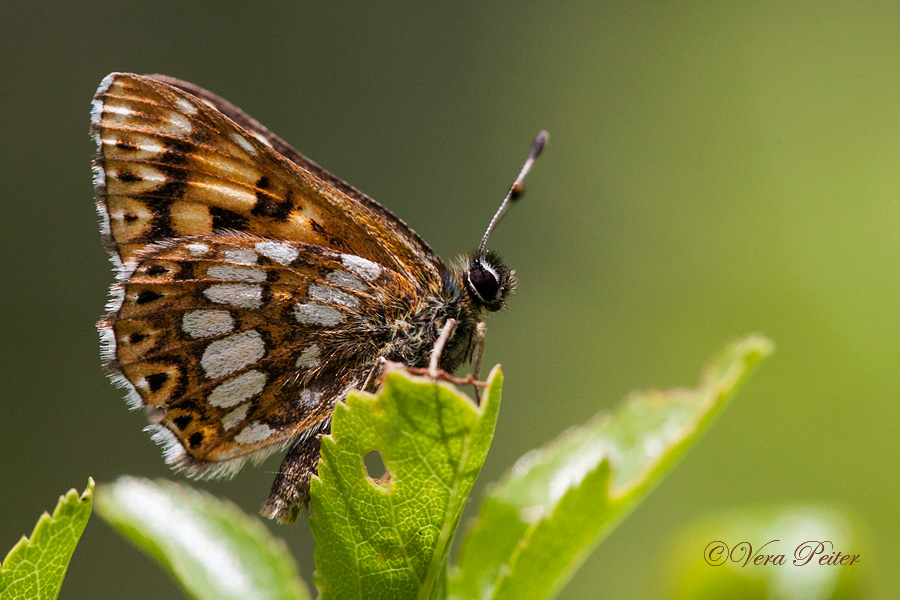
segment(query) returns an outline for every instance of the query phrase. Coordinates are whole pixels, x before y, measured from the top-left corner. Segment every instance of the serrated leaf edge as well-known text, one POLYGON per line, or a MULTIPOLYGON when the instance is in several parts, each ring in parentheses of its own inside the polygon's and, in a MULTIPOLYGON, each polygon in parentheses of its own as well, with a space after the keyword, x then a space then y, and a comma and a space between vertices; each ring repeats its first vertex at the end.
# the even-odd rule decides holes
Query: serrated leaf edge
MULTIPOLYGON (((388 389, 396 378, 401 377, 412 383, 440 387, 465 403, 466 408, 472 411, 476 419, 473 425, 472 434, 481 425, 489 414, 493 412, 494 428, 499 410, 499 401, 504 379, 501 365, 497 364, 491 370, 487 378, 480 404, 456 387, 446 382, 412 374, 402 369, 398 369, 387 374, 380 390, 376 393, 353 390, 344 402, 335 407, 335 413, 340 412, 342 418, 346 418, 356 408, 365 404, 377 405, 381 393, 388 389), (496 388, 497 399, 492 403, 492 391, 496 388)), ((421 584, 418 596, 420 600, 435 598, 435 593, 439 591, 435 586, 442 576, 446 577, 452 543, 459 528, 462 512, 461 510, 458 519, 446 519, 438 536, 438 542, 435 546, 434 557, 441 556, 440 560, 433 561, 429 564, 425 579, 421 584)), ((323 449, 326 444, 335 445, 340 442, 334 436, 332 424, 332 432, 322 438, 323 449)), ((472 445, 470 439, 460 464, 466 464, 472 445)), ((318 474, 312 476, 314 482, 311 488, 324 484, 318 474)), ((389 495, 391 489, 375 485, 378 491, 389 495)), ((457 490, 462 478, 456 475, 454 484, 457 490)), ((322 596, 321 581, 317 579, 315 582, 322 596)), ((462 499, 463 509, 469 497, 462 499)))
MULTIPOLYGON (((691 388, 677 388, 700 396, 700 413, 683 427, 678 439, 670 448, 666 458, 659 460, 634 478, 631 485, 624 486, 614 491, 611 484, 615 467, 606 456, 578 481, 571 484, 555 503, 553 510, 534 520, 523 533, 517 546, 498 570, 491 597, 495 597, 527 543, 541 524, 555 515, 564 499, 579 488, 587 477, 607 465, 609 483, 606 501, 612 505, 631 495, 640 494, 643 488, 648 488, 647 493, 661 481, 657 473, 669 469, 673 463, 677 463, 690 445, 701 437, 728 403, 721 401, 724 396, 730 398, 760 362, 774 351, 774 343, 762 334, 754 333, 729 342, 702 367, 697 387, 691 388)), ((546 446, 529 451, 516 461, 518 466, 539 462, 543 456, 553 453, 554 449, 588 428, 595 427, 614 418, 629 403, 645 401, 651 394, 674 391, 670 388, 630 392, 620 405, 611 411, 602 411, 584 424, 570 427, 546 446)), ((483 503, 494 497, 517 476, 515 469, 511 469, 487 489, 483 503)), ((636 504, 616 512, 603 529, 608 532, 636 508, 636 504)), ((575 559, 568 571, 561 574, 550 598, 555 596, 582 561, 575 559)), ((480 523, 480 510, 466 533, 466 537, 476 531, 480 523)), ((584 549, 583 554, 593 551, 595 544, 584 549)), ((465 548, 466 540, 462 540, 461 549, 465 548)))
POLYGON ((0 562, 0 569, 4 569, 10 560, 17 553, 30 544, 32 540, 41 528, 59 521, 63 508, 70 503, 83 502, 92 500, 95 484, 93 478, 89 476, 88 483, 83 493, 80 493, 73 487, 64 494, 60 496, 52 515, 45 510, 39 517, 34 527, 30 536, 22 535, 15 545, 11 548, 2 562, 0 562))

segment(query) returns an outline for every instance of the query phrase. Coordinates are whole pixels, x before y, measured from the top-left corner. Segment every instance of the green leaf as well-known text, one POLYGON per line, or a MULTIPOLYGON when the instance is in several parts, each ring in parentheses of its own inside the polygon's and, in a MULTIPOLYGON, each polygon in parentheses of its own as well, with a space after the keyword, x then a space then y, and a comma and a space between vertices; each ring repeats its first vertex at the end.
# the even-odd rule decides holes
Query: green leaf
POLYGON ((57 598, 70 560, 91 513, 94 485, 94 481, 90 478, 84 493, 80 495, 73 489, 60 498, 52 516, 45 512, 40 517, 30 538, 24 537, 10 550, 0 567, 0 597, 4 600, 47 600, 57 598))
POLYGON ((490 492, 461 548, 459 567, 454 572, 449 587, 451 597, 459 599, 508 599, 525 600, 553 598, 591 551, 651 490, 709 425, 754 365, 773 351, 771 342, 761 336, 753 335, 731 344, 706 368, 696 389, 657 390, 635 393, 612 415, 601 414, 584 426, 567 431, 548 447, 527 454, 490 492))
POLYGON ((311 527, 316 541, 315 558, 320 600, 382 598, 391 600, 436 598, 442 593, 445 583, 449 549, 465 503, 490 447, 499 409, 502 375, 497 367, 492 372, 480 407, 451 386, 397 371, 388 374, 378 395, 351 393, 345 403, 336 406, 330 435, 322 439, 322 456, 311 489, 311 527), (388 473, 386 480, 373 480, 367 472, 363 457, 374 451, 380 454, 388 473))
POLYGON ((163 565, 193 598, 215 600, 240 599, 308 599, 310 594, 298 575, 295 562, 282 541, 273 537, 260 519, 246 514, 232 504, 186 486, 163 481, 158 482, 126 477, 98 489, 97 507, 100 515, 128 539, 163 565))
POLYGON ((666 589, 660 596, 685 600, 716 600, 729 599, 754 600, 857 600, 870 597, 864 581, 867 565, 872 566, 872 556, 859 531, 849 519, 836 510, 817 506, 791 506, 785 507, 758 508, 716 516, 695 524, 677 536, 677 541, 670 546, 664 565, 666 589))

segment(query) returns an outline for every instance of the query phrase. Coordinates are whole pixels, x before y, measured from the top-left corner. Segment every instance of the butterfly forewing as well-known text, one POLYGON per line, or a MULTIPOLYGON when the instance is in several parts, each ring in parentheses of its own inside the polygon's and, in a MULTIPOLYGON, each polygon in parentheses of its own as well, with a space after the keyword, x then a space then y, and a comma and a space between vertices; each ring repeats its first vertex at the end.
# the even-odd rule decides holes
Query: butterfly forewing
POLYGON ((100 150, 95 166, 95 179, 102 216, 108 223, 107 243, 112 254, 124 263, 134 260, 147 245, 168 238, 209 235, 224 230, 248 232, 274 239, 286 239, 320 245, 356 255, 396 270, 404 270, 426 285, 437 283, 439 259, 401 222, 370 200, 355 199, 333 183, 340 180, 321 178, 323 171, 312 163, 297 164, 298 152, 291 160, 279 154, 262 128, 250 132, 217 110, 208 92, 201 98, 157 79, 127 74, 114 74, 105 79, 94 99, 93 131, 100 150))
POLYGON ((407 266, 424 262, 429 267, 440 260, 425 241, 399 218, 359 190, 329 172, 303 155, 233 104, 196 85, 160 74, 147 77, 193 95, 225 115, 257 139, 273 148, 279 155, 291 161, 301 169, 312 174, 318 179, 331 185, 376 214, 381 220, 381 228, 397 238, 393 240, 386 239, 390 246, 402 254, 407 255, 404 262, 407 266), (409 252, 413 255, 410 261, 409 252))

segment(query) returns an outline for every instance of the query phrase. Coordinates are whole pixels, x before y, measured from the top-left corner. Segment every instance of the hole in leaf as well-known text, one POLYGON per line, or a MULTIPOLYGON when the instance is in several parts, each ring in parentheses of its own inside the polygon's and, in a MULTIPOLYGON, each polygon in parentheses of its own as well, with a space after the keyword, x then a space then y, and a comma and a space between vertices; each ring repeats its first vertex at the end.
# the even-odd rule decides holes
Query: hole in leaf
POLYGON ((382 457, 378 451, 373 451, 364 456, 364 461, 367 473, 376 485, 385 488, 388 486, 390 479, 390 474, 387 470, 382 457))

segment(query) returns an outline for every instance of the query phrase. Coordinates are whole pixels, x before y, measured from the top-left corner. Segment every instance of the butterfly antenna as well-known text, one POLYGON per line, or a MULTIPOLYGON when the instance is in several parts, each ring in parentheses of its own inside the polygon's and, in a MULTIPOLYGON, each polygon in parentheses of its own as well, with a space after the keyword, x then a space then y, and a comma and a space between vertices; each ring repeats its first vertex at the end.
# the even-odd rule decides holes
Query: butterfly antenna
POLYGON ((535 160, 541 153, 549 137, 548 131, 542 130, 536 135, 530 149, 529 154, 521 170, 502 203, 493 217, 483 237, 476 254, 476 261, 481 261, 484 256, 484 252, 487 241, 491 233, 507 210, 511 202, 516 202, 524 195, 525 189, 523 182, 524 178, 530 170, 535 160))

